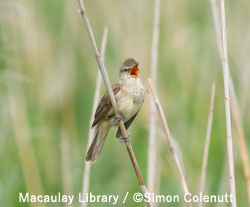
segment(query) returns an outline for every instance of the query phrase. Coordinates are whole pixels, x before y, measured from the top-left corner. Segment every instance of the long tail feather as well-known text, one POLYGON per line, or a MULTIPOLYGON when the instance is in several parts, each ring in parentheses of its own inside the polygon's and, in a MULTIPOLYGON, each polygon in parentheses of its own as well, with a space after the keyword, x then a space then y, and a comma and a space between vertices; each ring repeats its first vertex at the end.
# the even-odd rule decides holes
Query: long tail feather
POLYGON ((94 138, 89 148, 86 156, 86 160, 88 161, 95 162, 98 158, 100 154, 106 139, 109 129, 109 127, 105 126, 107 124, 103 123, 99 123, 96 127, 95 129, 94 138))

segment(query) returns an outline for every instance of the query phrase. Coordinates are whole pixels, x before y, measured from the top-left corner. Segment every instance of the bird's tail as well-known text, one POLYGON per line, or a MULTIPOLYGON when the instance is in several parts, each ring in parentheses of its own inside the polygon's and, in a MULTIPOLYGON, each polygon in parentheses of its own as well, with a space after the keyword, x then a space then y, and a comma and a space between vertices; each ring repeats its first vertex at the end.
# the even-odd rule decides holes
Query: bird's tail
POLYGON ((107 122, 103 121, 103 122, 98 123, 94 130, 94 138, 89 148, 86 156, 86 160, 88 161, 95 162, 98 158, 100 154, 105 141, 110 127, 109 127, 107 122))

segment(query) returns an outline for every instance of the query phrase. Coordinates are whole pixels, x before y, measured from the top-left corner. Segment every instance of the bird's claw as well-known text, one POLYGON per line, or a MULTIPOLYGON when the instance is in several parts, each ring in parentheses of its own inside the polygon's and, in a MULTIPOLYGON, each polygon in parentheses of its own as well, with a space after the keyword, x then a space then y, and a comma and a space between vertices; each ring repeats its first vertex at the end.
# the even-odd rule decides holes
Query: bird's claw
POLYGON ((130 141, 131 136, 129 134, 125 137, 120 137, 120 141, 123 143, 131 142, 130 141))
POLYGON ((122 117, 120 116, 116 117, 118 116, 115 116, 114 121, 117 123, 121 121, 122 119, 122 117))

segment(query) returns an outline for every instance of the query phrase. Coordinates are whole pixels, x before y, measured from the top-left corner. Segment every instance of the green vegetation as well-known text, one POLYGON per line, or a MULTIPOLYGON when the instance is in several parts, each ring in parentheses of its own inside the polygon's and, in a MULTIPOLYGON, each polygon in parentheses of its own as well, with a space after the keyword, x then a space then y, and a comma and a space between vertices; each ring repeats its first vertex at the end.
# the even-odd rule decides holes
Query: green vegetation
MULTIPOLYGON (((82 187, 82 180, 90 119, 97 72, 97 64, 84 26, 80 15, 77 11, 78 5, 76 0, 44 0, 40 1, 22 0, 5 1, 1 0, 0 5, 0 181, 0 198, 1 206, 11 207, 20 206, 18 199, 18 192, 26 192, 31 188, 33 193, 55 194, 62 193, 78 195, 82 187)), ((227 177, 226 136, 223 81, 219 56, 217 51, 211 11, 209 1, 192 0, 188 1, 161 1, 160 35, 158 79, 158 92, 172 135, 177 140, 182 156, 188 185, 192 193, 198 193, 212 82, 216 81, 216 90, 214 115, 208 163, 205 194, 223 194, 230 191, 227 177)), ((117 82, 119 70, 123 60, 128 57, 133 57, 140 62, 139 66, 144 84, 149 74, 150 69, 153 16, 153 1, 95 1, 85 0, 86 9, 97 41, 100 46, 104 27, 108 26, 109 30, 105 62, 112 83, 117 82)), ((246 0, 226 1, 226 10, 229 58, 229 65, 239 102, 246 139, 250 136, 250 112, 249 55, 250 47, 249 12, 250 2, 246 0)), ((95 194, 116 194, 125 195, 128 190, 131 194, 140 191, 138 183, 125 147, 115 137, 116 130, 111 130, 101 155, 97 162, 93 164, 91 170, 90 191, 95 194)), ((159 158, 157 168, 159 194, 182 194, 172 159, 162 136, 162 130, 158 124, 159 158)), ((129 131, 132 137, 132 144, 145 181, 146 180, 149 106, 149 98, 147 98, 135 122, 129 131)), ((236 130, 232 122, 235 165, 237 203, 239 207, 247 206, 247 193, 236 130)), ((143 206, 133 202, 131 195, 125 206, 143 206)), ((250 144, 248 138, 247 146, 250 151, 250 144)), ((98 206, 96 202, 88 206, 98 206)), ((59 206, 53 203, 47 206, 59 206)), ((173 203, 176 207, 181 205, 173 203)), ((102 93, 106 90, 103 86, 102 93)), ((166 206, 162 203, 158 206, 166 206)))

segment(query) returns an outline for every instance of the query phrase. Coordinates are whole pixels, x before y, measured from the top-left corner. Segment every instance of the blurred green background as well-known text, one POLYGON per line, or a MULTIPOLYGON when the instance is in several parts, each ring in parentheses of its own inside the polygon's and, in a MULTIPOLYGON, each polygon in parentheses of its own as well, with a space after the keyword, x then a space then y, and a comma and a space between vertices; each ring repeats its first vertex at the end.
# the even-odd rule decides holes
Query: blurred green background
MULTIPOLYGON (((97 64, 81 16, 77 11, 78 5, 76 0, 0 0, 0 180, 0 205, 8 207, 18 206, 18 192, 23 192, 51 194, 64 193, 77 195, 81 191, 89 124, 97 74, 97 64)), ((214 116, 208 164, 205 194, 222 194, 229 191, 227 175, 226 140, 223 81, 219 56, 217 51, 211 11, 209 1, 192 0, 188 1, 161 0, 161 9, 158 79, 157 88, 171 132, 178 143, 182 156, 188 185, 192 193, 198 192, 212 81, 216 81, 216 91, 214 116)), ((128 57, 134 57, 140 64, 141 74, 144 84, 150 73, 153 14, 154 0, 136 1, 131 0, 123 1, 111 0, 107 1, 85 0, 85 5, 98 45, 100 45, 105 25, 109 30, 105 61, 112 84, 118 80, 118 72, 123 60, 128 57)), ((229 65, 239 102, 247 145, 249 151, 250 122, 249 97, 250 83, 250 26, 250 2, 246 0, 226 1, 226 12, 228 36, 229 65)), ((114 138, 116 130, 111 130, 100 158, 91 168, 90 191, 96 194, 117 194, 124 195, 128 191, 132 193, 140 190, 134 171, 124 145, 114 138)), ((162 130, 159 125, 157 140, 159 144, 157 163, 157 191, 162 194, 182 194, 171 156, 162 136, 162 130)), ((149 118, 149 98, 148 96, 134 124, 129 131, 132 136, 132 144, 145 181, 147 177, 147 157, 149 118)), ((238 206, 243 207, 247 206, 247 194, 235 128, 233 123, 233 136, 237 200, 238 206)), ((130 197, 125 206, 144 206, 134 203, 130 197)), ((96 202, 88 206, 98 206, 96 202)), ((171 206, 181 206, 173 202, 171 206)), ((48 206, 59 206, 52 203, 48 206)), ((102 93, 106 90, 103 85, 102 93)), ((162 202, 159 206, 165 206, 162 202)))

